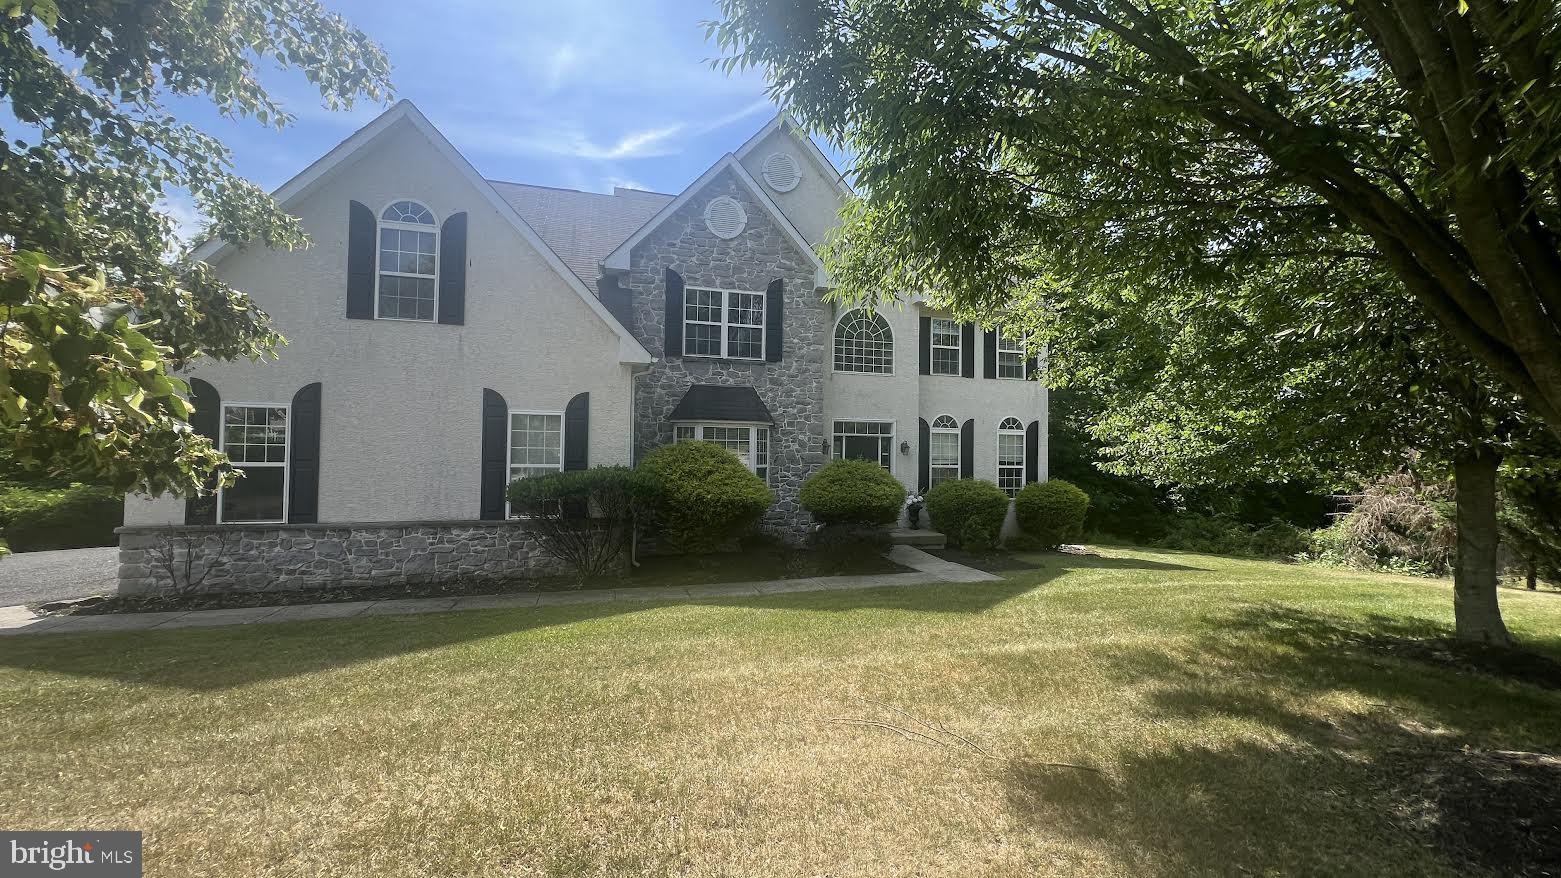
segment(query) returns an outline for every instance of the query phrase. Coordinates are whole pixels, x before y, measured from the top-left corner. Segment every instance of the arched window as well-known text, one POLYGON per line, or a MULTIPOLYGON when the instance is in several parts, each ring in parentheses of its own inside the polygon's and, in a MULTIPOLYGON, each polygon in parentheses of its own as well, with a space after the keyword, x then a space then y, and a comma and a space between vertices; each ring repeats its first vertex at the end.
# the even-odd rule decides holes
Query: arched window
POLYGON ((836 371, 889 374, 893 372, 893 334, 887 322, 879 313, 864 308, 850 311, 841 318, 835 330, 834 367, 836 371))
POLYGON ((415 201, 400 200, 392 203, 381 213, 379 225, 379 262, 376 318, 434 321, 437 284, 438 227, 433 212, 415 201))
POLYGON ((961 432, 957 421, 950 416, 945 415, 937 417, 931 424, 929 440, 929 489, 944 481, 958 480, 961 476, 961 432))
POLYGON ((1025 468, 1025 428, 1017 418, 1008 417, 1001 422, 998 429, 997 444, 997 484, 1012 497, 1024 486, 1025 468))

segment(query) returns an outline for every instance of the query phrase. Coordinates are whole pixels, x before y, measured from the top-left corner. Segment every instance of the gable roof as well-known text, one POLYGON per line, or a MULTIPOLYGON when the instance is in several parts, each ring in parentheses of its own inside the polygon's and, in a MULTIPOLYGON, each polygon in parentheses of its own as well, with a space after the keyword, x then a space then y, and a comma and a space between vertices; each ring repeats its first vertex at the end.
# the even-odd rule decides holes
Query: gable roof
POLYGON ((633 234, 614 249, 602 261, 603 268, 609 271, 629 271, 632 248, 674 214, 723 171, 730 171, 770 215, 772 219, 791 241, 815 266, 815 287, 829 287, 828 274, 821 260, 813 248, 752 177, 733 153, 727 153, 673 200, 667 203, 633 234))
MULTIPOLYGON (((502 196, 409 100, 403 99, 298 174, 273 193, 273 197, 283 208, 312 191, 320 182, 400 122, 406 121, 422 134, 428 141, 543 258, 598 318, 603 320, 619 339, 619 362, 649 364, 655 359, 607 309, 576 272, 563 262, 558 255, 526 221, 512 204, 502 196)), ((207 239, 192 252, 195 259, 210 262, 233 250, 233 244, 217 239, 207 239)))
POLYGON ((854 196, 854 190, 845 181, 843 175, 824 154, 790 114, 783 110, 733 153, 740 159, 746 158, 768 135, 778 129, 782 129, 796 141, 804 146, 804 152, 826 178, 832 181, 840 192, 846 196, 854 196))
POLYGON ((592 287, 600 275, 600 261, 676 196, 616 186, 611 195, 512 182, 490 181, 493 186, 584 283, 592 287))

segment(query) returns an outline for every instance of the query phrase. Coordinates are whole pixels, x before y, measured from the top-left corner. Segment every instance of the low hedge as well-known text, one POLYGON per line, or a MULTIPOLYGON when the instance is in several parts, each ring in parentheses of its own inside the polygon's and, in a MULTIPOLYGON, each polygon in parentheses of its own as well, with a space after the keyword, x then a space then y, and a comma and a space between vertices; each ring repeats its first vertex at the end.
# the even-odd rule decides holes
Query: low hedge
POLYGON ((1031 537, 1045 550, 1055 550, 1063 544, 1081 538, 1091 498, 1081 489, 1066 480, 1055 479, 1046 482, 1030 483, 1020 490, 1015 499, 1016 519, 1021 530, 1031 537))
POLYGON ((116 545, 114 530, 123 522, 123 498, 107 487, 79 484, 56 488, 0 482, 0 541, 9 545, 10 551, 18 552, 116 545))
POLYGON ((924 501, 931 520, 931 526, 944 534, 950 543, 971 551, 995 547, 999 543, 1001 530, 1009 505, 1009 496, 994 484, 983 480, 956 480, 939 483, 926 493, 924 501))
POLYGON ((698 553, 717 551, 751 530, 774 501, 774 495, 764 481, 746 468, 732 453, 717 445, 699 441, 683 441, 660 447, 646 456, 639 466, 661 489, 654 511, 657 528, 665 548, 673 552, 698 553))
POLYGON ((799 497, 800 505, 822 524, 871 526, 892 523, 898 519, 906 497, 906 491, 896 478, 880 465, 867 460, 833 460, 803 483, 799 497))

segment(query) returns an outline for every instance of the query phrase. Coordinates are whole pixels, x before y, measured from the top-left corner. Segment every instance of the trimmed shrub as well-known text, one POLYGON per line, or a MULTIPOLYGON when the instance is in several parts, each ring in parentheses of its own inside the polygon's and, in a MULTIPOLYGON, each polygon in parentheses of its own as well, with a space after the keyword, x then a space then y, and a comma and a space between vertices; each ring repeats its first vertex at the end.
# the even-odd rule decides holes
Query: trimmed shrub
POLYGON ((871 526, 891 523, 897 520, 906 497, 906 491, 896 478, 880 465, 868 461, 843 459, 830 462, 803 483, 800 492, 800 505, 822 524, 871 526))
POLYGON ((660 447, 646 456, 639 467, 661 487, 654 514, 665 548, 673 552, 694 553, 717 551, 752 529, 763 514, 774 503, 774 494, 760 478, 748 470, 732 453, 717 445, 699 441, 683 441, 660 447))
POLYGON ((1050 481, 1026 484, 1015 497, 1016 517, 1021 530, 1035 538, 1044 549, 1055 550, 1064 543, 1081 538, 1091 498, 1082 490, 1066 480, 1054 479, 1050 481))
POLYGON ((116 545, 117 540, 114 531, 123 521, 123 498, 107 487, 80 484, 52 487, 0 483, 0 539, 9 544, 10 551, 18 552, 116 545))
POLYGON ((552 473, 514 481, 507 491, 513 512, 530 518, 530 529, 550 554, 570 565, 579 579, 621 573, 623 556, 641 516, 656 505, 660 487, 649 474, 626 467, 616 466, 552 473))
POLYGON ((1009 502, 1008 495, 991 482, 982 480, 955 480, 940 483, 927 492, 924 499, 932 526, 945 535, 950 543, 971 550, 990 548, 998 544, 1002 524, 1006 516, 1009 502))

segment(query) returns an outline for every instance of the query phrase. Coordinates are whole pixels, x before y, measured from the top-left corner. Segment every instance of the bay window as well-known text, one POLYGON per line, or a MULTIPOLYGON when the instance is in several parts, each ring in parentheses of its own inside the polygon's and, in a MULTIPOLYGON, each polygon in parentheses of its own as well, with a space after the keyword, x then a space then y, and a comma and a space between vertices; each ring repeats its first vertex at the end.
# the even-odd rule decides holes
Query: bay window
POLYGON ((674 441, 704 441, 724 448, 735 455, 744 466, 768 483, 770 431, 769 425, 713 423, 679 423, 674 425, 674 441))

